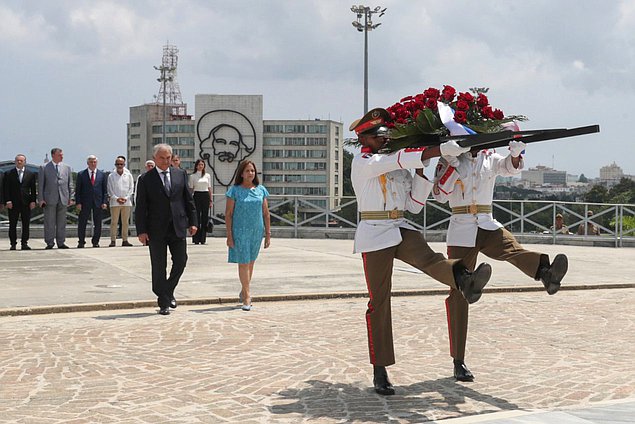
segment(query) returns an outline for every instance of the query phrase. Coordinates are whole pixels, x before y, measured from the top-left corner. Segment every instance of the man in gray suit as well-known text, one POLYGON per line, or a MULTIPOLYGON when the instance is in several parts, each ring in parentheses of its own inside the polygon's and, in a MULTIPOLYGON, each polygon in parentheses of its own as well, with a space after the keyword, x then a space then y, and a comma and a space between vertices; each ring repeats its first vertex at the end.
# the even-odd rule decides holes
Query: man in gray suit
POLYGON ((67 249, 68 247, 65 243, 66 215, 67 207, 73 205, 74 189, 72 179, 72 171, 70 166, 63 163, 63 152, 61 148, 53 148, 51 151, 52 160, 44 166, 40 167, 38 179, 38 201, 40 206, 44 212, 44 238, 46 245, 46 249, 53 249, 55 240, 59 249, 67 249))

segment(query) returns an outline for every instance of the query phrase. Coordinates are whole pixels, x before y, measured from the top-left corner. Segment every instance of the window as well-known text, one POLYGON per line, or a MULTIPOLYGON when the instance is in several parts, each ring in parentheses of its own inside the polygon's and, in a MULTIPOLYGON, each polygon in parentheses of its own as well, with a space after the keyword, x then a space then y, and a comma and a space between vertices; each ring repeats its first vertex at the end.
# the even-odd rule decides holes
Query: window
POLYGON ((308 125, 307 128, 307 132, 311 134, 325 134, 326 132, 326 125, 308 125))
POLYGON ((139 122, 134 122, 129 124, 131 125, 129 126, 134 127, 140 127, 141 123, 139 122))
POLYGON ((282 195, 283 193, 283 187, 267 187, 268 192, 272 195, 282 195))
POLYGON ((284 126, 282 125, 264 125, 264 132, 267 133, 283 133, 284 131, 284 126))
POLYGON ((283 151, 281 150, 274 150, 266 149, 264 150, 263 151, 263 157, 266 158, 278 158, 283 156, 283 151))
POLYGON ((131 163, 135 163, 140 162, 140 158, 130 158, 129 162, 131 163))
POLYGON ((284 165, 284 169, 287 170, 304 170, 305 168, 305 163, 301 162, 285 162, 284 165))
POLYGON ((156 137, 152 139, 152 144, 155 145, 162 143, 162 138, 160 137, 156 137))
POLYGON ((142 146, 131 146, 130 149, 132 151, 140 151, 141 147, 142 146))
POLYGON ((283 168, 283 163, 279 162, 264 162, 263 165, 263 170, 267 171, 274 170, 282 170, 283 168))
POLYGON ((140 138, 140 134, 131 134, 130 137, 130 139, 138 139, 140 138))
POLYGON ((326 175, 304 175, 304 182, 313 183, 326 183, 326 175))
POLYGON ((285 178, 285 182, 302 182, 302 176, 300 175, 286 175, 285 178))
POLYGON ((307 153, 307 157, 312 158, 326 158, 327 156, 326 151, 324 150, 308 150, 307 153))
POLYGON ((166 143, 172 146, 174 145, 178 145, 178 137, 166 137, 166 143))
POLYGON ((306 151, 302 150, 285 150, 284 153, 284 157, 289 158, 302 158, 306 157, 306 151))
POLYGON ((303 146, 305 145, 305 141, 304 137, 285 137, 285 142, 284 144, 288 146, 303 146))
POLYGON ((327 139, 322 137, 318 138, 314 137, 308 137, 307 140, 307 145, 310 146, 326 146, 327 144, 327 139))
POLYGON ((153 125, 152 128, 152 133, 155 134, 161 134, 162 132, 162 125, 153 125))
POLYGON ((306 170, 326 170, 326 163, 318 162, 306 162, 306 170))
POLYGON ((264 145, 267 146, 280 146, 284 144, 284 138, 282 137, 264 137, 264 145))
POLYGON ((303 125, 285 125, 285 133, 305 133, 305 126, 303 125))
POLYGON ((182 145, 194 145, 194 137, 179 137, 179 144, 182 145))
POLYGON ((283 181, 283 177, 282 175, 270 174, 268 175, 264 175, 263 180, 264 178, 264 182, 281 182, 283 181))
POLYGON ((178 132, 185 133, 193 133, 194 131, 194 126, 193 124, 189 124, 187 125, 179 125, 178 128, 178 132))

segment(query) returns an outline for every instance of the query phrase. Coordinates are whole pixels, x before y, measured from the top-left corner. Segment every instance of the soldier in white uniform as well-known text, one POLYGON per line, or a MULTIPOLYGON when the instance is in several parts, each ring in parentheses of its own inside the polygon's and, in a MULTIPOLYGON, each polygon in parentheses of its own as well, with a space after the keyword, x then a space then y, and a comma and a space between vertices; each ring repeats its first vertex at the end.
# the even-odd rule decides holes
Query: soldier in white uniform
MULTIPOLYGON (((510 155, 503 156, 490 150, 476 150, 453 157, 441 157, 436 170, 433 197, 442 203, 448 201, 452 210, 447 236, 448 257, 462 260, 470 270, 474 268, 479 251, 493 259, 509 262, 530 277, 542 281, 547 292, 551 295, 559 290, 561 281, 567 271, 567 257, 561 253, 550 264, 548 255, 524 249, 517 241, 492 215, 492 202, 495 182, 498 175, 511 176, 520 173, 523 166, 522 153, 526 144, 519 141, 510 141, 509 146, 510 155)), ((473 381, 474 377, 464 362, 468 320, 468 304, 460 293, 450 288, 450 294, 446 301, 449 331, 450 353, 454 361, 454 377, 460 381, 473 381)))
POLYGON ((448 260, 440 253, 436 253, 429 247, 422 234, 404 220, 404 210, 419 214, 431 190, 433 185, 423 174, 424 161, 441 154, 457 155, 467 150, 452 142, 437 147, 414 149, 404 149, 392 154, 377 154, 386 141, 384 124, 389 120, 389 113, 383 109, 374 109, 351 125, 350 130, 355 130, 364 149, 353 158, 351 177, 361 217, 355 236, 354 252, 362 254, 365 275, 370 298, 366 315, 370 361, 374 367, 374 387, 376 392, 383 395, 394 395, 394 389, 388 378, 385 366, 395 364, 390 305, 392 268, 395 257, 413 266, 455 290, 470 304, 481 298, 482 290, 491 275, 491 266, 483 264, 472 273, 458 260, 448 260), (410 169, 416 169, 414 178, 410 169))

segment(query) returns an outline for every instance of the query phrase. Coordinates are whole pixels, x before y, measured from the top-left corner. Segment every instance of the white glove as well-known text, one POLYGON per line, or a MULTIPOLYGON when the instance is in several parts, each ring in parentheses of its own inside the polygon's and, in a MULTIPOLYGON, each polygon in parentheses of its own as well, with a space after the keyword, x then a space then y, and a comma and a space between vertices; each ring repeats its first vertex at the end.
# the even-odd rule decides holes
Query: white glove
POLYGON ((451 166, 455 168, 457 168, 458 167, 460 163, 459 159, 455 156, 442 156, 443 159, 451 166))
POLYGON ((513 140, 509 142, 509 147, 510 153, 512 157, 518 157, 524 151, 526 147, 526 143, 519 141, 515 141, 513 140))
POLYGON ((455 157, 467 152, 470 150, 470 147, 462 147, 454 140, 450 140, 440 145, 440 151, 443 156, 453 156, 455 157))

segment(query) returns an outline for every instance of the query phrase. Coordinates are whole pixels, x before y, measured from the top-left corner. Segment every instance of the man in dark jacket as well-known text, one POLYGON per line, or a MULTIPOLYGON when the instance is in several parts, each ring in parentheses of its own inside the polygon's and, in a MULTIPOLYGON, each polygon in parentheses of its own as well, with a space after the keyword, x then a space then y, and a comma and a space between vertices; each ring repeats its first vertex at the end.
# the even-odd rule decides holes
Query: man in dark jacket
POLYGON ((16 250, 17 240, 17 222, 21 218, 22 233, 21 236, 21 250, 31 250, 28 245, 31 213, 36 204, 36 174, 30 171, 26 167, 26 156, 22 154, 18 154, 15 158, 15 167, 9 171, 4 175, 2 186, 3 196, 9 216, 9 228, 10 250, 16 250))
POLYGON ((159 144, 154 147, 153 158, 157 166, 139 177, 137 191, 135 217, 138 239, 144 245, 149 244, 152 274, 152 288, 157 297, 160 315, 170 315, 169 308, 176 308, 177 304, 174 295, 174 291, 185 268, 187 260, 186 239, 188 227, 191 235, 195 234, 197 230, 196 212, 193 198, 187 186, 188 177, 185 171, 178 168, 170 167, 172 148, 166 144, 159 144), (167 253, 169 247, 172 259, 172 265, 169 276, 166 275, 167 253))
POLYGON ((80 211, 78 222, 78 248, 84 248, 85 244, 86 229, 88 220, 92 214, 94 229, 91 242, 93 247, 99 247, 99 243, 102 229, 102 213, 107 207, 107 179, 105 173, 97 168, 98 158, 91 154, 87 159, 87 168, 77 174, 75 200, 77 206, 80 211))

